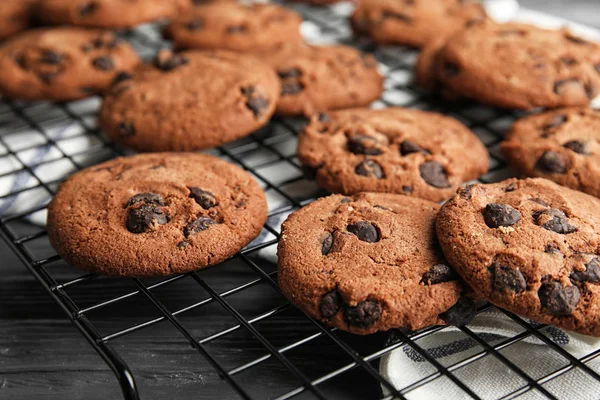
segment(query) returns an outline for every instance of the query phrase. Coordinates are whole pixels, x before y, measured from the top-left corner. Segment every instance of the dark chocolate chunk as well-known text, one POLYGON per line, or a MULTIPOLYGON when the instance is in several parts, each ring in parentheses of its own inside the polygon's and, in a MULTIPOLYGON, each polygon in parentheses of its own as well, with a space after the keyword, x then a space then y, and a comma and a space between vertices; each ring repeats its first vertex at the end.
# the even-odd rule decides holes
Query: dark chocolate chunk
POLYGON ((217 221, 209 217, 201 216, 194 221, 187 224, 184 228, 183 232, 186 238, 193 234, 204 230, 208 229, 210 225, 217 224, 217 221))
POLYGON ((304 86, 301 82, 295 81, 288 82, 284 81, 282 84, 281 95, 283 96, 290 95, 294 95, 304 90, 304 86))
POLYGON ((577 228, 573 226, 568 223, 568 219, 564 212, 557 209, 547 209, 545 210, 536 211, 533 215, 533 218, 536 225, 543 227, 544 229, 552 231, 561 234, 569 234, 577 231, 577 228))
POLYGON ((92 63, 95 68, 99 70, 106 71, 110 71, 114 69, 114 63, 111 57, 107 56, 101 56, 103 57, 99 57, 92 60, 92 63))
POLYGON ((374 225, 366 221, 361 221, 354 223, 347 226, 347 231, 355 235, 359 240, 370 243, 378 242, 380 239, 379 231, 374 225))
POLYGON ((55 52, 50 50, 44 50, 41 55, 40 60, 40 62, 45 64, 54 65, 60 64, 63 58, 61 54, 55 52))
POLYGON ((373 177, 377 179, 382 179, 384 175, 383 170, 380 164, 373 160, 365 159, 358 164, 355 168, 355 174, 366 177, 373 177))
POLYGON ((348 139, 348 148, 351 152, 355 154, 368 155, 378 155, 382 154, 382 150, 376 146, 380 145, 377 139, 371 136, 367 135, 358 135, 352 137, 348 139))
POLYGON ((491 203, 486 205, 483 214, 484 220, 487 226, 491 228, 506 227, 511 226, 515 224, 521 219, 521 213, 509 205, 493 203, 491 203))
POLYGON ((600 282, 600 258, 594 257, 589 263, 585 264, 585 271, 575 271, 570 274, 571 281, 576 282, 589 282, 596 283, 600 282))
POLYGON ((382 311, 382 306, 379 302, 372 300, 366 300, 358 303, 356 307, 346 307, 344 311, 344 317, 348 325, 360 328, 367 328, 377 321, 381 317, 382 311))
POLYGON ((425 161, 419 168, 421 177, 425 182, 434 187, 439 188, 448 188, 451 186, 443 166, 439 162, 435 161, 425 161))
POLYGON ((466 185, 460 188, 458 193, 460 197, 466 200, 470 200, 472 195, 472 191, 473 185, 471 184, 467 185, 466 185))
POLYGON ((580 293, 578 288, 574 286, 563 287, 561 283, 556 281, 551 281, 542 284, 538 292, 538 296, 542 307, 555 316, 567 316, 572 314, 576 307, 580 299, 580 293))
POLYGON ((411 140, 404 140, 400 145, 400 152, 402 156, 405 156, 409 154, 416 153, 431 154, 430 152, 411 140))
POLYGON ((556 243, 553 242, 546 245, 544 250, 546 253, 555 254, 562 254, 559 247, 556 243))
POLYGON ((120 72, 113 78, 112 83, 113 86, 118 84, 127 80, 131 80, 133 76, 130 73, 123 71, 121 72, 120 72))
POLYGON ((431 267, 423 276, 420 283, 426 285, 430 285, 456 280, 457 276, 453 269, 448 266, 444 264, 438 264, 431 267))
POLYGON ((339 310, 343 304, 343 301, 337 289, 334 289, 323 296, 320 302, 319 307, 320 312, 322 317, 328 319, 336 315, 339 310))
POLYGON ((194 199, 202 208, 207 210, 218 205, 219 203, 214 194, 209 191, 206 191, 200 188, 196 187, 189 187, 190 192, 189 197, 194 199))
POLYGON ((567 148, 579 154, 588 155, 590 154, 588 150, 585 142, 577 140, 571 140, 562 145, 564 146, 563 147, 567 148))
POLYGON ((409 193, 409 194, 413 192, 413 187, 409 185, 403 185, 402 188, 401 188, 404 193, 409 193))
POLYGON ((564 174, 567 169, 567 165, 566 161, 562 155, 556 152, 550 151, 545 151, 536 163, 535 166, 536 169, 549 173, 553 173, 564 174))
POLYGON ((155 193, 151 192, 147 192, 143 193, 140 193, 133 196, 129 199, 123 207, 126 208, 131 206, 139 202, 144 202, 145 204, 163 206, 165 205, 163 198, 160 194, 155 193))
POLYGON ((248 109, 251 110, 255 118, 260 118, 269 105, 268 100, 253 86, 250 86, 241 88, 241 92, 246 98, 246 102, 245 104, 248 109))
POLYGON ((522 293, 527 287, 527 283, 522 273, 518 269, 498 263, 494 263, 488 268, 491 276, 491 282, 492 290, 498 292, 503 292, 522 293))
POLYGON ((323 240, 322 239, 321 252, 322 255, 326 255, 330 252, 333 245, 333 241, 334 239, 332 234, 328 232, 327 233, 323 240))
POLYGON ((143 204, 142 206, 130 209, 128 215, 126 225, 128 230, 133 233, 142 233, 150 231, 154 226, 164 224, 168 222, 168 217, 161 209, 155 206, 147 204, 143 204))
POLYGON ((302 72, 297 68, 289 68, 289 69, 277 71, 278 76, 282 79, 297 78, 301 76, 302 72))

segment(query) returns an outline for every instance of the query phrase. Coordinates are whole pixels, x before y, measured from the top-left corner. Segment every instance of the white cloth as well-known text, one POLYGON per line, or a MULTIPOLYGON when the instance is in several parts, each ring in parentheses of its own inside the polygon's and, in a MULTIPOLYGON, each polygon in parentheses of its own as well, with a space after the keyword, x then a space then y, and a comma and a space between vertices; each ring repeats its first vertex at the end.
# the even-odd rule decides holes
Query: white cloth
MULTIPOLYGON (((513 392, 526 385, 525 381, 507 366, 491 354, 469 363, 453 372, 456 377, 484 399, 498 398, 513 392)), ((534 379, 539 379, 569 364, 564 357, 532 335, 503 349, 501 353, 534 379)), ((568 27, 574 33, 600 42, 600 31, 539 12, 522 8, 514 0, 487 0, 485 9, 491 17, 500 22, 515 21, 529 23, 548 28, 568 27)), ((435 373, 436 369, 408 345, 403 346, 383 356, 380 362, 380 371, 399 391, 435 373)), ((453 365, 483 351, 481 347, 457 328, 447 327, 418 341, 418 345, 445 367, 453 365)), ((560 399, 583 400, 600 398, 600 382, 596 381, 579 369, 573 369, 546 383, 543 387, 560 399)), ((492 346, 524 332, 522 327, 497 309, 491 308, 477 316, 467 327, 492 346)), ((600 349, 600 340, 549 326, 540 331, 577 359, 600 349)), ((446 377, 442 376, 407 393, 406 397, 411 400, 428 400, 435 399, 454 400, 471 399, 466 393, 446 377)), ((546 397, 533 390, 521 395, 519 399, 540 399, 546 397)), ((600 372, 600 357, 586 364, 593 369, 600 372)), ((383 387, 384 393, 390 393, 383 387)), ((594 105, 598 105, 598 97, 594 105)))

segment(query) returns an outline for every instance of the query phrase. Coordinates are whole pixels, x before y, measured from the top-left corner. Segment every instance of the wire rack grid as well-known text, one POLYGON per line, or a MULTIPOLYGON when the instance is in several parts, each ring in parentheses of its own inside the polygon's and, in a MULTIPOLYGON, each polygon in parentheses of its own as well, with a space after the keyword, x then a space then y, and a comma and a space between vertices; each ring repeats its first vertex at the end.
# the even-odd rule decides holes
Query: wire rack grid
MULTIPOLYGON (((230 260, 215 268, 153 280, 132 279, 130 290, 113 291, 114 278, 79 273, 66 265, 49 245, 43 224, 46 204, 62 180, 71 173, 126 152, 111 143, 95 126, 95 116, 100 100, 93 98, 77 102, 59 104, 0 101, 0 234, 112 370, 126 399, 138 399, 141 395, 135 379, 137 365, 131 365, 124 360, 119 340, 145 331, 158 332, 158 328, 167 324, 178 332, 171 336, 188 345, 177 362, 194 369, 200 358, 221 378, 211 384, 221 398, 409 399, 419 389, 442 379, 470 399, 557 398, 555 390, 563 378, 576 371, 583 372, 581 384, 600 383, 600 374, 588 364, 600 354, 596 351, 578 359, 542 332, 545 326, 533 324, 511 313, 503 312, 523 328, 520 334, 495 341, 464 327, 460 330, 473 348, 471 355, 449 364, 419 344, 422 340, 443 331, 444 327, 431 327, 415 332, 394 331, 361 338, 326 327, 299 312, 287 302, 278 289, 275 251, 282 222, 290 213, 325 193, 303 177, 295 152, 297 135, 304 122, 298 119, 275 119, 266 127, 246 138, 210 151, 248 170, 264 188, 269 202, 269 217, 260 236, 230 260), (384 355, 400 348, 416 352, 431 369, 430 373, 404 387, 396 388, 379 372, 378 363, 384 355), (513 374, 517 383, 500 393, 486 393, 461 378, 463 370, 477 367, 477 361, 492 356, 513 374), (528 338, 538 338, 558 360, 542 374, 533 375, 508 357, 503 350, 528 338), (209 331, 190 329, 189 320, 223 320, 209 331), (120 319, 128 307, 138 310, 146 307, 154 317, 120 319), (194 296, 164 297, 165 290, 178 284, 194 296), (106 300, 89 302, 83 294, 91 291, 106 300), (111 322, 100 326, 94 322, 97 313, 111 322), (265 373, 270 375, 268 384, 264 380, 265 373)), ((497 181, 514 175, 501 158, 497 145, 518 114, 467 103, 441 102, 422 93, 412 84, 412 71, 417 54, 414 50, 400 47, 377 48, 352 40, 346 19, 349 10, 342 5, 329 8, 292 5, 305 19, 305 28, 323 42, 338 42, 352 45, 374 54, 386 79, 385 92, 374 107, 401 106, 439 111, 458 119, 475 131, 491 153, 490 171, 480 179, 483 183, 497 181)), ((145 59, 169 44, 161 40, 158 26, 145 26, 123 34, 139 51, 145 59)))

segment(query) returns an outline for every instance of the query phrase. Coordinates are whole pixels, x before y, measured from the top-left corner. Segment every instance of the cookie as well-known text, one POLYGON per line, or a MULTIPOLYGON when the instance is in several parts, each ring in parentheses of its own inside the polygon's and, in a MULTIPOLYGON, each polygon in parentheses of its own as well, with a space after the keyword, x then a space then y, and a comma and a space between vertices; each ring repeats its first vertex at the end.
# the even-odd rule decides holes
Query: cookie
POLYGON ((513 167, 523 175, 547 178, 560 184, 595 196, 600 198, 600 147, 598 143, 600 139, 600 111, 583 108, 566 108, 525 117, 515 123, 512 129, 507 135, 505 141, 501 143, 501 148, 506 158, 513 167))
MULTIPOLYGON (((445 44, 433 43, 440 48, 435 57, 433 72, 425 73, 417 69, 419 75, 430 77, 418 81, 429 80, 439 84, 446 90, 459 96, 470 98, 492 105, 506 108, 531 109, 536 107, 555 108, 565 106, 586 106, 597 94, 600 87, 600 44, 590 42, 575 36, 566 30, 547 30, 524 24, 498 24, 486 22, 474 24, 450 36, 445 44)), ((425 50, 425 57, 432 58, 431 51, 425 50)))
POLYGON ((281 98, 277 107, 277 114, 286 116, 295 115, 309 115, 315 112, 368 105, 379 97, 383 89, 383 79, 377 69, 377 64, 373 57, 350 47, 341 45, 323 46, 297 45, 292 44, 279 47, 273 51, 261 53, 260 58, 275 68, 281 80, 281 98))
POLYGON ((267 216, 267 207, 265 197, 260 187, 250 175, 238 167, 212 156, 188 153, 154 153, 114 159, 74 174, 63 183, 48 207, 48 232, 50 243, 65 260, 75 267, 100 274, 135 277, 158 276, 187 272, 218 264, 238 252, 259 234, 267 216))
POLYGON ((474 134, 456 120, 436 113, 393 107, 378 110, 364 109, 352 109, 315 115, 299 138, 298 157, 301 162, 315 178, 318 184, 332 192, 350 194, 364 191, 398 193, 410 195, 434 201, 442 201, 451 196, 462 182, 478 178, 488 170, 489 157, 486 149, 474 134))
POLYGON ((484 9, 478 1, 444 0, 360 0, 351 18, 351 24, 355 34, 368 37, 376 44, 397 44, 415 47, 422 47, 433 39, 446 36, 455 31, 469 24, 486 19, 486 14, 484 9))
POLYGON ((376 193, 362 193, 351 197, 336 195, 322 198, 295 212, 284 222, 278 249, 278 282, 282 291, 290 301, 308 315, 340 329, 362 335, 395 328, 414 330, 427 326, 449 323, 466 324, 473 315, 473 303, 465 298, 461 300, 461 286, 456 276, 441 254, 434 232, 434 221, 439 206, 435 203, 400 195, 376 193))
POLYGON ((196 48, 201 49, 224 49, 243 52, 262 51, 268 50, 286 43, 301 43, 300 25, 302 18, 297 14, 282 7, 271 4, 246 4, 231 2, 221 3, 212 3, 195 7, 191 12, 181 15, 170 24, 165 31, 165 35, 173 40, 175 47, 181 49, 196 48))
POLYGON ((539 322, 550 324, 585 334, 600 336, 600 312, 596 305, 600 299, 600 259, 598 255, 600 246, 600 200, 586 194, 574 191, 541 178, 521 180, 513 179, 498 183, 485 185, 478 184, 465 187, 439 210, 436 226, 438 238, 446 258, 472 289, 495 305, 539 322))
POLYGON ((31 27, 32 23, 32 7, 34 0, 4 0, 0 2, 0 41, 14 34, 25 30, 31 27))
POLYGON ((212 147, 243 137, 267 123, 275 110, 280 90, 280 82, 272 68, 257 59, 226 51, 172 53, 165 50, 160 52, 154 62, 140 66, 131 79, 125 80, 112 87, 102 104, 99 116, 99 124, 108 136, 119 144, 140 151, 190 151, 212 147))
POLYGON ((40 18, 47 23, 103 28, 131 28, 137 25, 163 18, 175 16, 179 7, 178 2, 183 0, 52 0, 39 0, 37 7, 40 18))
POLYGON ((139 64, 139 59, 133 48, 125 42, 117 39, 112 33, 99 30, 90 30, 74 27, 59 27, 29 31, 8 40, 0 47, 0 92, 6 97, 29 100, 46 100, 65 101, 83 98, 91 95, 104 93, 118 77, 126 76, 139 64))

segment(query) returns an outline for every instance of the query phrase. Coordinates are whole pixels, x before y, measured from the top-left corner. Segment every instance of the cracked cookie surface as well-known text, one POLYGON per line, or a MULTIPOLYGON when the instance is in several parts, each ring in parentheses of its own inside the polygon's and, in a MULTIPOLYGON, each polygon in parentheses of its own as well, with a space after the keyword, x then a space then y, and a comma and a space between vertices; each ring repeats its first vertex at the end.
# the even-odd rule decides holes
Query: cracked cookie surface
POLYGON ((455 197, 443 205, 437 216, 437 234, 443 251, 450 264, 476 293, 498 306, 531 319, 589 335, 600 336, 600 311, 597 306, 600 295, 600 200, 589 195, 571 190, 544 179, 535 178, 522 180, 513 179, 488 185, 477 184, 461 188, 455 197))
POLYGON ((454 119, 436 113, 392 107, 383 109, 352 109, 315 115, 299 138, 298 156, 303 165, 314 172, 317 184, 333 192, 351 194, 363 191, 399 193, 441 202, 451 196, 462 182, 478 178, 488 170, 489 157, 486 149, 476 136, 463 125, 454 119))
POLYGON ((580 107, 560 109, 526 117, 518 120, 501 144, 501 148, 505 156, 511 165, 521 173, 525 175, 547 178, 560 184, 595 196, 600 198, 600 112, 593 109, 580 107))
POLYGON ((288 116, 293 115, 309 115, 321 111, 361 106, 367 105, 379 97, 383 89, 383 79, 377 69, 377 64, 374 58, 353 48, 341 45, 323 46, 314 46, 302 44, 287 44, 271 51, 260 53, 260 58, 277 70, 281 83, 281 97, 277 107, 277 114, 288 116))
POLYGON ((73 175, 62 184, 48 208, 48 233, 51 244, 64 259, 75 267, 105 275, 114 275, 134 277, 158 276, 195 270, 218 264, 238 252, 259 234, 267 216, 267 206, 263 191, 250 175, 236 166, 212 156, 196 154, 155 153, 118 158, 86 169, 73 175))
POLYGON ((479 1, 443 0, 364 0, 359 2, 351 18, 351 24, 356 34, 370 37, 373 42, 379 44, 397 44, 421 47, 433 39, 445 36, 466 25, 484 20, 486 16, 485 11, 479 1))
POLYGON ((546 30, 529 25, 512 23, 499 24, 488 22, 474 24, 449 36, 446 42, 433 41, 422 54, 423 59, 417 66, 418 81, 425 86, 437 85, 452 95, 470 98, 492 105, 506 108, 527 109, 538 107, 551 108, 588 105, 600 91, 600 44, 582 39, 565 30, 546 30))
POLYGON ((254 58, 227 51, 188 51, 180 53, 162 51, 153 62, 140 66, 131 77, 113 86, 105 98, 100 111, 99 123, 109 137, 119 144, 141 151, 190 151, 212 147, 243 137, 266 124, 275 110, 280 90, 280 84, 276 74, 269 66, 254 58))
POLYGON ((127 43, 116 38, 112 33, 100 30, 91 30, 73 27, 54 28, 34 30, 12 38, 2 44, 0 48, 0 68, 3 72, 0 78, 0 93, 11 98, 31 100, 46 100, 65 101, 78 99, 105 92, 112 84, 117 76, 130 73, 139 63, 139 59, 133 48, 127 43))
POLYGON ((303 42, 300 32, 300 25, 302 18, 297 14, 285 8, 272 4, 246 4, 231 2, 219 2, 198 6, 189 12, 181 15, 172 21, 165 31, 165 35, 173 40, 175 47, 182 49, 196 48, 201 49, 223 49, 243 52, 258 51, 263 51, 288 43, 303 42))
POLYGON ((462 320, 456 317, 453 307, 458 301, 462 312, 461 287, 454 273, 443 258, 435 237, 434 222, 439 206, 435 203, 400 195, 375 193, 362 193, 351 197, 332 195, 316 201, 290 215, 283 225, 278 250, 278 279, 280 287, 290 301, 310 316, 336 327, 357 334, 367 334, 394 328, 416 329, 430 325, 449 323, 466 323, 470 315, 462 320))

